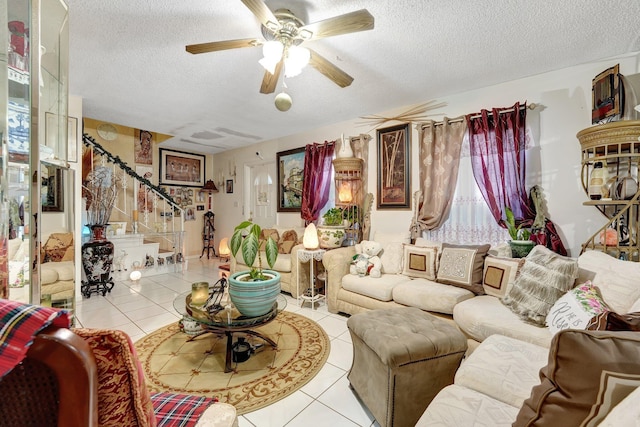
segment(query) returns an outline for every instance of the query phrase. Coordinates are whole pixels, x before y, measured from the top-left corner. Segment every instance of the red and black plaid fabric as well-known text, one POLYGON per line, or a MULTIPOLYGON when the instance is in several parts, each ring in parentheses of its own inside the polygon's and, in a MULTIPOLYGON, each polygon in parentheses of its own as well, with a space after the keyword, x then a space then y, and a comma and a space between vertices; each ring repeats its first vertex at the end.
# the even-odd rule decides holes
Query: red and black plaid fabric
POLYGON ((37 333, 51 324, 60 327, 67 328, 71 325, 67 311, 20 303, 15 301, 0 299, 0 377, 4 376, 23 360, 37 333))
POLYGON ((215 398, 211 398, 196 396, 162 392, 150 395, 151 396, 158 427, 187 427, 194 426, 204 411, 208 408, 210 404, 217 401, 215 398))

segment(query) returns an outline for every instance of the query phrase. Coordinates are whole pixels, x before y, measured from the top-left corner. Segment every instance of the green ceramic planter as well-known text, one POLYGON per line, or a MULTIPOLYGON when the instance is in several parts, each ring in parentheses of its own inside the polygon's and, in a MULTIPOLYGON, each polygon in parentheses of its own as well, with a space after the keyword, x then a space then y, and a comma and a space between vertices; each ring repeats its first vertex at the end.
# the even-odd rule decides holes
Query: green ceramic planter
POLYGON ((272 279, 256 281, 246 281, 241 279, 248 278, 249 272, 245 271, 232 274, 229 278, 229 295, 232 302, 239 312, 248 317, 255 317, 263 315, 271 311, 281 290, 280 279, 280 274, 272 270, 263 270, 263 273, 272 277, 272 279))
POLYGON ((530 240, 509 240, 509 244, 511 248, 513 258, 523 258, 527 256, 531 250, 535 247, 536 243, 530 240))

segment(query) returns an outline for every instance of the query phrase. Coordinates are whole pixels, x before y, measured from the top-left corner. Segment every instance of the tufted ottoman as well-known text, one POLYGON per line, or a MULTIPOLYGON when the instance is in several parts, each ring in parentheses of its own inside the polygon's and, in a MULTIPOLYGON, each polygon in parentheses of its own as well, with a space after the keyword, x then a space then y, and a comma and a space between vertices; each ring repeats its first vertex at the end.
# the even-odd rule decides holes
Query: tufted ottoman
POLYGON ((467 348, 466 337, 452 324, 412 306, 382 310, 374 310, 354 315, 348 319, 347 325, 351 335, 354 349, 353 363, 348 376, 351 386, 373 414, 380 426, 414 426, 433 398, 444 387, 451 384, 467 348))

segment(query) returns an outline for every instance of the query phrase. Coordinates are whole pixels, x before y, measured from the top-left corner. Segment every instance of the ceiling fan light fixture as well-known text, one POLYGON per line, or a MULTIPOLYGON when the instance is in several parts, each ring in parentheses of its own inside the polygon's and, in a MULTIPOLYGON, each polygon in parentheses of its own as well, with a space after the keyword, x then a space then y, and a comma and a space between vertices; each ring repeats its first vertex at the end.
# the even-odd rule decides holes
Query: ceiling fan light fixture
POLYGON ((281 59, 284 51, 284 47, 282 43, 276 40, 272 40, 267 42, 263 44, 263 54, 264 56, 259 62, 264 68, 272 74, 274 74, 276 66, 281 59))
POLYGON ((299 75, 304 67, 309 64, 310 56, 310 51, 306 48, 294 45, 288 48, 287 53, 285 59, 285 77, 293 77, 299 75))

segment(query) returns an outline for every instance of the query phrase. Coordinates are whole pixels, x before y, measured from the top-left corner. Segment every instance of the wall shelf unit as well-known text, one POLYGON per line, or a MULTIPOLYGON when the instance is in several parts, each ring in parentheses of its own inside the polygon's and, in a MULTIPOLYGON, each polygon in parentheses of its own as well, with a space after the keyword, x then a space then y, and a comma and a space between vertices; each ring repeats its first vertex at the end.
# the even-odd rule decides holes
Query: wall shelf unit
POLYGON ((582 155, 581 166, 581 181, 584 191, 592 199, 582 203, 586 206, 595 206, 605 218, 604 225, 582 245, 582 252, 588 249, 601 251, 621 259, 640 261, 640 193, 638 185, 638 173, 640 162, 640 120, 624 120, 590 127, 578 132, 577 137, 580 142, 582 155))

